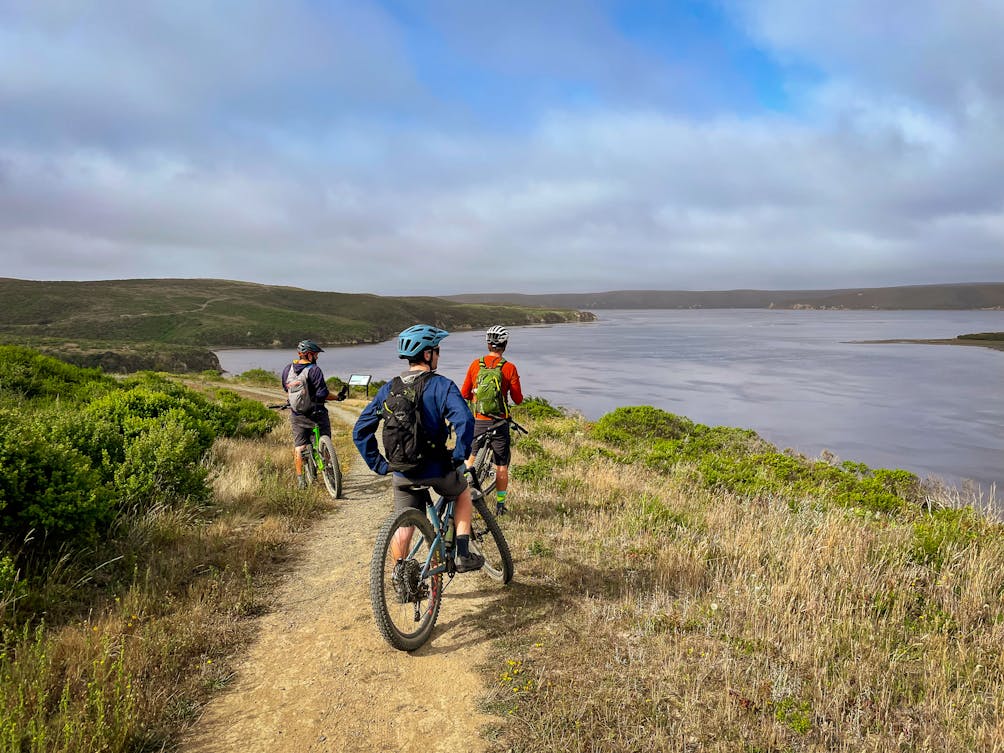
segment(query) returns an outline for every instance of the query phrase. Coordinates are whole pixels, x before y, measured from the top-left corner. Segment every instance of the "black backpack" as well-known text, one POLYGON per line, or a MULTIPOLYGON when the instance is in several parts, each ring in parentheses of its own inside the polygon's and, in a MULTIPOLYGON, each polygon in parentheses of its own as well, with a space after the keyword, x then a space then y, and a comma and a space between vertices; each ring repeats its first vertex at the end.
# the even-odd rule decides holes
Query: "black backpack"
POLYGON ((429 438, 422 424, 419 407, 424 389, 433 372, 424 372, 413 380, 406 382, 399 376, 393 379, 382 409, 384 451, 390 470, 405 473, 410 472, 442 453, 443 448, 437 446, 429 438))

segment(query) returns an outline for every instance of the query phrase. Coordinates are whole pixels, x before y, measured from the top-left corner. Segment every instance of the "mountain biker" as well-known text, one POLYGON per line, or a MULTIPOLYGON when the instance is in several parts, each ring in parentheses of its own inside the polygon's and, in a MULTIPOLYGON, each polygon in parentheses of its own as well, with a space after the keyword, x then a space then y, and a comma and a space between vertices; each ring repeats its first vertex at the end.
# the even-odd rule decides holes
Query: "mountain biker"
MULTIPOLYGON (((429 325, 419 324, 402 331, 398 339, 398 356, 408 361, 409 369, 400 375, 405 385, 414 384, 420 377, 426 380, 421 393, 419 416, 428 444, 430 457, 422 460, 417 468, 407 473, 394 472, 393 479, 395 511, 399 512, 410 507, 424 513, 430 499, 428 489, 416 490, 414 486, 428 486, 442 496, 455 498, 456 548, 456 568, 458 572, 478 571, 484 564, 484 557, 469 550, 472 509, 471 494, 463 471, 465 459, 469 453, 473 436, 473 417, 456 384, 445 376, 434 373, 439 363, 440 343, 450 333, 429 325), (452 454, 445 445, 451 430, 457 435, 452 454)), ((387 459, 380 452, 376 437, 376 430, 383 416, 384 405, 395 381, 391 380, 382 387, 359 416, 353 431, 353 441, 368 467, 382 476, 390 471, 387 459)), ((413 528, 402 528, 393 545, 393 552, 399 563, 407 557, 413 528)))
POLYGON ((281 381, 284 391, 289 392, 289 379, 291 374, 298 375, 306 368, 311 367, 307 375, 308 390, 313 400, 313 408, 305 413, 291 410, 290 420, 294 443, 294 462, 298 488, 305 489, 307 485, 303 473, 304 452, 310 452, 313 436, 313 429, 315 425, 319 428, 321 435, 331 437, 331 428, 328 413, 324 403, 328 401, 343 401, 347 393, 345 388, 337 395, 329 392, 322 370, 316 365, 318 353, 325 351, 312 339, 304 339, 297 344, 297 359, 285 367, 281 376, 281 381))
POLYGON ((500 413, 492 415, 475 412, 474 442, 468 464, 473 465, 474 455, 485 441, 491 441, 491 448, 496 469, 496 508, 499 514, 504 513, 508 490, 509 474, 508 469, 511 457, 511 438, 508 423, 489 439, 486 435, 499 416, 509 417, 509 399, 517 406, 523 402, 519 375, 515 365, 502 357, 510 338, 508 331, 500 325, 494 325, 486 331, 487 354, 471 363, 467 371, 461 391, 462 396, 469 401, 475 397, 479 376, 483 369, 499 369, 501 378, 499 407, 500 413))

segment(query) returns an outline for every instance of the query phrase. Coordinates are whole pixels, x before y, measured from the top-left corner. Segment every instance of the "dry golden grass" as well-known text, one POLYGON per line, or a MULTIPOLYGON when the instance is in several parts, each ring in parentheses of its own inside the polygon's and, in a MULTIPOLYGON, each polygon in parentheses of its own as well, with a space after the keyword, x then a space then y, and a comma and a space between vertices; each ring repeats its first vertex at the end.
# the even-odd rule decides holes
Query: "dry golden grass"
MULTIPOLYGON (((510 719, 496 734, 495 749, 509 751, 1000 751, 1004 749, 1004 536, 1000 525, 981 518, 972 541, 945 543, 934 562, 918 553, 917 531, 925 513, 893 517, 847 508, 826 508, 809 499, 747 498, 712 493, 693 484, 685 467, 667 475, 605 458, 573 420, 546 424, 514 457, 513 466, 538 469, 511 484, 511 514, 503 524, 517 560, 517 576, 493 625, 500 637, 489 706, 510 719)), ((935 506, 960 501, 938 498, 935 506)))

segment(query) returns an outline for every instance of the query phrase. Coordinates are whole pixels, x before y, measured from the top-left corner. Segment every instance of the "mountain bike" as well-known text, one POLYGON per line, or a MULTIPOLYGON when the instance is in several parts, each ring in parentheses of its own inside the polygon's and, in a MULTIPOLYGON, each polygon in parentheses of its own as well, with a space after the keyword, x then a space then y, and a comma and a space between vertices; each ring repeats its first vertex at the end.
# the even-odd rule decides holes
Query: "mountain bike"
POLYGON ((494 421, 486 432, 478 437, 478 441, 482 443, 475 455, 474 464, 475 473, 485 496, 488 496, 495 491, 496 477, 494 455, 491 449, 491 440, 502 432, 508 424, 515 432, 527 435, 528 431, 509 416, 490 416, 494 421))
MULTIPOLYGON (((413 651, 421 647, 430 637, 439 613, 443 592, 456 574, 454 555, 455 541, 455 499, 440 497, 434 503, 430 495, 425 514, 412 508, 390 514, 377 536, 370 568, 370 598, 378 630, 389 644, 398 650, 413 651)), ((484 556, 486 561, 482 573, 506 585, 514 575, 510 549, 494 516, 486 506, 475 475, 467 473, 473 499, 472 529, 469 549, 484 556)), ((415 485, 412 490, 428 490, 429 486, 415 485)))
MULTIPOLYGON (((321 477, 330 496, 335 499, 342 498, 342 473, 337 455, 331 438, 320 433, 320 428, 316 424, 313 428, 313 440, 311 446, 302 452, 303 458, 303 476, 307 486, 312 485, 317 477, 321 477)), ((267 406, 276 410, 287 410, 291 407, 288 403, 267 406)))

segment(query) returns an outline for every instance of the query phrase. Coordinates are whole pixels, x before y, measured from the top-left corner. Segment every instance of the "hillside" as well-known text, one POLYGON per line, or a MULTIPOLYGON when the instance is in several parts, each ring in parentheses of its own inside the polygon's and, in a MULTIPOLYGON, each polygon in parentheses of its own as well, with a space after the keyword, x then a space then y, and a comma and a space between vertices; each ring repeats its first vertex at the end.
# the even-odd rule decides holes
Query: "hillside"
POLYGON ((43 282, 0 278, 0 341, 30 345, 81 365, 128 371, 145 368, 182 371, 196 371, 219 366, 209 348, 230 347, 290 348, 305 335, 330 346, 384 341, 415 322, 426 322, 448 329, 469 329, 497 323, 516 325, 590 320, 594 317, 586 312, 534 307, 518 304, 483 304, 452 301, 429 297, 396 297, 316 291, 243 282, 205 279, 121 280, 85 282, 43 282))
POLYGON ((470 294, 448 297, 455 302, 599 309, 721 308, 842 309, 874 309, 907 310, 1004 309, 1004 283, 961 283, 914 286, 820 290, 763 290, 685 291, 631 290, 590 293, 575 293, 528 295, 504 293, 494 294, 470 294))

